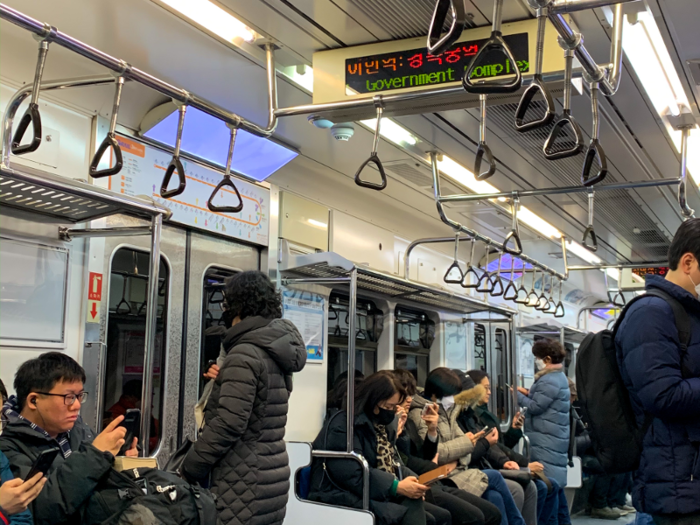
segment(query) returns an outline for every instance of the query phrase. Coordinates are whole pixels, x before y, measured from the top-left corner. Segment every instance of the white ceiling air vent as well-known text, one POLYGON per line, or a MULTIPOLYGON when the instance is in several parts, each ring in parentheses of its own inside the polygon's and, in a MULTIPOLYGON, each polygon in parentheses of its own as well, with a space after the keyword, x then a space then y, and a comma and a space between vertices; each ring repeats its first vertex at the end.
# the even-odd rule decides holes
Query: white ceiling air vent
MULTIPOLYGON (((383 163, 385 170, 393 179, 433 196, 433 181, 431 169, 426 165, 413 159, 408 158, 399 160, 387 162, 383 163)), ((441 176, 440 181, 442 194, 444 195, 465 193, 467 191, 450 182, 445 176, 441 176)), ((370 164, 373 168, 375 166, 370 164)))

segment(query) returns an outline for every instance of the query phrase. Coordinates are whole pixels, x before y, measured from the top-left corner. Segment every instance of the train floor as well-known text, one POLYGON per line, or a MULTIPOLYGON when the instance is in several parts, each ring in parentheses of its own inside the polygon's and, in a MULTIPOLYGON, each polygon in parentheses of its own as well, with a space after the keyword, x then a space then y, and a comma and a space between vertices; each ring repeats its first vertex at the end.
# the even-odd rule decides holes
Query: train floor
POLYGON ((622 525, 626 525, 634 523, 635 519, 635 514, 631 514, 626 516, 622 517, 617 520, 605 520, 597 519, 586 516, 576 516, 572 517, 572 525, 603 525, 607 523, 611 524, 622 525))

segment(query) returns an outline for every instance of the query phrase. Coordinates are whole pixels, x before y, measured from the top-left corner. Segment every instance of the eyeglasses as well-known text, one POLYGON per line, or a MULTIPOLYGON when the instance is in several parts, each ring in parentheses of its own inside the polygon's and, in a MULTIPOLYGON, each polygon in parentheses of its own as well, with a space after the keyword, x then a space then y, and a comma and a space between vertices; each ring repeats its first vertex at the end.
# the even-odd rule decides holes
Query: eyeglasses
POLYGON ((72 406, 75 402, 77 400, 82 404, 88 396, 88 392, 82 392, 78 394, 69 393, 64 395, 63 394, 59 394, 40 392, 36 392, 39 394, 48 396, 63 397, 64 399, 64 404, 67 406, 72 406))

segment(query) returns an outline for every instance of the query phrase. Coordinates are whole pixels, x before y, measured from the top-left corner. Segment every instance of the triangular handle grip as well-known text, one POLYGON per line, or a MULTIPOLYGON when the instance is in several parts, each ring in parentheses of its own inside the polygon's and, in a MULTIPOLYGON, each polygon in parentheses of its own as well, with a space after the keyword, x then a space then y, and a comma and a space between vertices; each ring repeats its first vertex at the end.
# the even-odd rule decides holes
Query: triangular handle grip
POLYGON ((611 301, 614 306, 620 307, 624 307, 626 304, 626 300, 622 292, 623 291, 618 291, 611 301))
POLYGON ((489 39, 473 59, 463 78, 463 87, 468 93, 477 94, 504 94, 516 92, 522 87, 522 74, 514 57, 511 50, 504 40, 500 31, 494 31, 489 39), (511 70, 515 75, 515 79, 504 81, 496 81, 473 83, 471 78, 476 68, 480 65, 480 61, 493 51, 499 51, 506 57, 511 70))
POLYGON ((529 300, 528 296, 528 292, 526 288, 525 287, 521 285, 517 291, 517 295, 514 301, 517 304, 523 304, 523 305, 527 304, 529 300))
POLYGON ((213 212, 222 213, 239 213, 243 208, 243 203, 242 198, 236 186, 230 176, 225 176, 214 189, 207 203, 209 210, 213 212), (217 206, 213 204, 213 200, 217 193, 224 188, 230 188, 235 194, 239 202, 236 206, 217 206))
POLYGON ((607 175, 608 171, 607 166, 607 160, 603 149, 600 143, 596 138, 591 141, 586 154, 582 172, 581 181, 583 186, 590 187, 603 181, 607 175), (596 158, 598 158, 598 162, 600 166, 599 170, 595 176, 591 176, 591 172, 596 158))
POLYGON ((534 308, 537 310, 543 312, 549 309, 550 305, 549 299, 545 296, 544 292, 540 295, 537 306, 534 308))
POLYGON ((554 317, 557 318, 561 318, 565 317, 566 313, 563 303, 559 301, 556 307, 556 309, 554 313, 554 317))
POLYGON ((360 167, 356 173, 355 178, 355 183, 361 187, 378 191, 385 189, 387 185, 387 179, 385 171, 381 162, 376 153, 373 153, 360 167), (362 180, 360 176, 365 167, 370 163, 374 163, 379 171, 381 178, 381 183, 374 183, 362 180))
POLYGON ((519 234, 516 230, 512 230, 506 237, 503 242, 503 248, 504 252, 517 256, 521 255, 523 251, 522 241, 521 240, 519 234), (508 247, 512 240, 513 247, 508 247))
POLYGON ((437 0, 431 21, 429 32, 427 45, 428 51, 431 55, 436 56, 441 54, 455 42, 458 40, 462 33, 466 20, 466 14, 464 0, 437 0), (447 16, 451 10, 453 18, 452 23, 447 33, 442 36, 442 29, 445 23, 447 16))
POLYGON ((493 297, 499 297, 504 295, 505 288, 503 282, 502 278, 498 275, 494 274, 494 276, 491 280, 492 288, 489 294, 493 297))
POLYGON ((551 299, 552 300, 548 300, 549 305, 544 311, 543 309, 543 313, 548 314, 555 314, 557 309, 557 304, 551 299))
POLYGON ((15 155, 20 155, 36 151, 40 146, 42 138, 42 126, 39 108, 36 103, 30 103, 19 124, 12 139, 11 152, 15 155), (31 122, 33 130, 32 141, 28 144, 24 145, 20 145, 25 133, 31 122))
POLYGON ((475 159, 474 168, 474 172, 476 180, 483 181, 495 174, 497 165, 489 146, 485 142, 481 142, 478 147, 475 159), (483 160, 488 164, 488 169, 482 172, 481 167, 483 160))
POLYGON ((186 177, 184 168, 178 156, 173 157, 167 169, 162 182, 160 193, 162 198, 168 199, 178 195, 184 192, 186 185, 186 177), (168 191, 168 187, 175 171, 177 171, 179 183, 177 188, 168 191))
POLYGON ((555 109, 554 100, 541 75, 536 74, 532 82, 525 91, 519 103, 515 116, 515 129, 520 132, 525 132, 540 128, 549 125, 555 117, 555 109), (544 98, 546 105, 545 115, 540 119, 529 121, 524 120, 534 98, 539 93, 544 98))
POLYGON ((598 248, 597 235, 593 227, 594 226, 589 226, 585 231, 583 236, 582 243, 583 247, 584 247, 590 251, 595 252, 599 249, 598 248), (588 242, 590 238, 590 243, 588 242))
POLYGON ((105 138, 96 152, 90 164, 89 171, 91 177, 96 178, 110 177, 117 174, 121 171, 123 164, 123 160, 121 148, 114 134, 108 133, 107 137, 105 138), (98 170, 99 163, 106 151, 106 150, 111 147, 115 157, 115 164, 113 167, 102 170, 98 170))
POLYGON ((531 291, 528 295, 527 299, 526 304, 529 307, 536 307, 539 303, 539 296, 533 291, 531 291))
POLYGON ((488 272, 484 272, 478 282, 478 287, 477 285, 476 291, 480 293, 490 293, 493 289, 493 285, 490 274, 488 272))
POLYGON ((543 148, 543 152, 546 159, 553 161, 572 157, 577 155, 583 151, 584 147, 583 136, 580 127, 568 110, 565 110, 563 114, 555 124, 552 129, 547 139, 543 148), (563 150, 555 150, 554 147, 557 140, 568 127, 574 138, 574 143, 571 148, 563 150))
POLYGON ((466 289, 477 288, 479 284, 480 278, 478 274, 472 266, 469 266, 467 270, 464 274, 463 279, 461 283, 461 286, 466 289), (472 274, 475 278, 474 283, 471 283, 470 277, 472 274))
POLYGON ((513 280, 509 282, 504 291, 503 297, 505 300, 514 301, 518 296, 518 289, 513 280))
POLYGON ((454 261, 447 270, 445 274, 443 279, 445 283, 452 284, 461 284, 464 278, 464 274, 461 269, 458 262, 454 261))

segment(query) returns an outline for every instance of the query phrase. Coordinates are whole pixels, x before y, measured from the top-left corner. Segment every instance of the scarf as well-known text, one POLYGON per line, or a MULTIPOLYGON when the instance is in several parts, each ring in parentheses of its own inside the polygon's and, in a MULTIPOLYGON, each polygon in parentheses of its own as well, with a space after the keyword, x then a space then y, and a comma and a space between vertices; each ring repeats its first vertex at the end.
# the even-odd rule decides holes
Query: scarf
POLYGON ((396 466, 394 460, 394 456, 393 447, 389 440, 385 425, 375 425, 375 427, 377 438, 377 469, 396 475, 396 466))

